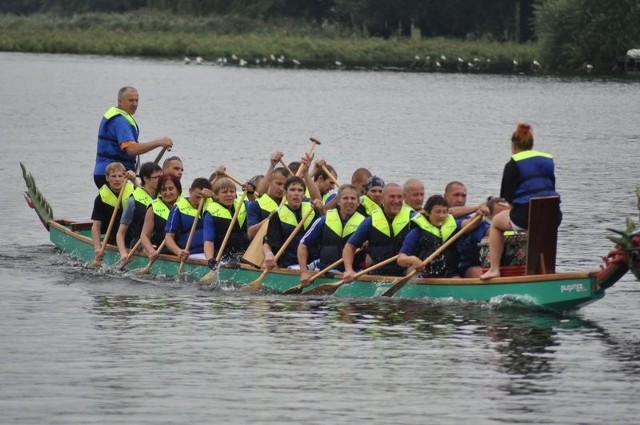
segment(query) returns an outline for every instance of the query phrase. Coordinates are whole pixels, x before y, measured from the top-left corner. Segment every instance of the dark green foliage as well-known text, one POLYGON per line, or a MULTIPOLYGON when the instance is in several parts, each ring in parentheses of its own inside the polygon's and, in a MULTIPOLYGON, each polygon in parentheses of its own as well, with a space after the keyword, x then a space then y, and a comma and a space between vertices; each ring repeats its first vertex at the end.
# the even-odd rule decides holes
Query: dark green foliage
POLYGON ((597 68, 611 68, 618 57, 623 56, 628 49, 640 47, 640 2, 636 0, 545 0, 536 7, 536 25, 544 54, 543 61, 553 68, 573 70, 589 64, 597 68))

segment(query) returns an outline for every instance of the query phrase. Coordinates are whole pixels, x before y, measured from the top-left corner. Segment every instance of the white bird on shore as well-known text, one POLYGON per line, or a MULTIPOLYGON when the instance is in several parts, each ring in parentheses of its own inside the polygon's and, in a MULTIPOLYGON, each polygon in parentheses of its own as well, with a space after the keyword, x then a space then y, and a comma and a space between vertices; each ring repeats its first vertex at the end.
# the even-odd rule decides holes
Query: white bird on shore
POLYGON ((201 64, 203 63, 203 58, 199 56, 195 58, 196 62, 196 64, 200 65, 201 64))
POLYGON ((342 66, 342 62, 338 61, 335 61, 335 65, 339 67, 342 66))
POLYGON ((185 56, 183 60, 185 64, 190 64, 191 60, 190 58, 185 56))
POLYGON ((300 61, 296 60, 298 59, 293 59, 292 61, 294 65, 299 66, 301 64, 300 61))
POLYGON ((243 59, 240 59, 239 64, 240 66, 244 66, 247 65, 247 61, 243 59))

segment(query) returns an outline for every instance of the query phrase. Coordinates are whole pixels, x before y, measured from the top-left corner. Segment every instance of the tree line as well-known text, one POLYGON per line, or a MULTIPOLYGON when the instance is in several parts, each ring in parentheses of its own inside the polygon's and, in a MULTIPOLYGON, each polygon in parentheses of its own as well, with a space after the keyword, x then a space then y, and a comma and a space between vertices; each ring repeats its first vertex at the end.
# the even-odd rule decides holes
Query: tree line
POLYGON ((288 18, 303 19, 321 24, 333 23, 348 28, 361 35, 382 37, 437 36, 472 39, 486 38, 499 41, 529 41, 534 37, 533 24, 533 0, 314 0, 16 0, 4 0, 0 6, 0 13, 27 14, 42 13, 73 14, 93 12, 121 13, 145 8, 179 14, 199 16, 210 15, 236 15, 257 19, 288 18))
MULTIPOLYGON (((587 64, 605 67, 613 63, 629 49, 640 47, 640 0, 371 0, 3 0, 0 4, 0 13, 22 15, 49 13, 65 16, 95 12, 118 13, 148 10, 186 16, 236 16, 267 22, 280 19, 300 20, 321 27, 330 25, 341 29, 343 34, 367 37, 400 38, 442 37, 470 40, 533 42, 540 43, 542 58, 550 67, 572 69, 587 64)), ((251 25, 247 25, 246 32, 251 33, 251 25)))

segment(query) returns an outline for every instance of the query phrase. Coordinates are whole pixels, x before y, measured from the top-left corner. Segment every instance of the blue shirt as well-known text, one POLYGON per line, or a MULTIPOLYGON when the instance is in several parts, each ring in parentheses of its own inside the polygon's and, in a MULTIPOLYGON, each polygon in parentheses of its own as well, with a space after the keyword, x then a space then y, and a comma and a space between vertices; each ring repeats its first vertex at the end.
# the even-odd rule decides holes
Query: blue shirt
MULTIPOLYGON (((169 214, 165 228, 165 233, 174 233, 176 242, 178 246, 184 249, 188 240, 192 225, 193 225, 194 217, 182 213, 175 204, 169 214)), ((203 234, 203 220, 198 220, 192 241, 189 251, 190 254, 204 253, 203 247, 204 243, 203 234)))
POLYGON ((252 201, 248 203, 247 210, 247 227, 250 227, 262 221, 263 219, 261 210, 260 206, 257 201, 252 201))
POLYGON ((321 239, 324 227, 325 220, 325 216, 322 216, 320 219, 316 220, 306 232, 300 242, 300 244, 303 244, 308 247, 316 245, 321 239))

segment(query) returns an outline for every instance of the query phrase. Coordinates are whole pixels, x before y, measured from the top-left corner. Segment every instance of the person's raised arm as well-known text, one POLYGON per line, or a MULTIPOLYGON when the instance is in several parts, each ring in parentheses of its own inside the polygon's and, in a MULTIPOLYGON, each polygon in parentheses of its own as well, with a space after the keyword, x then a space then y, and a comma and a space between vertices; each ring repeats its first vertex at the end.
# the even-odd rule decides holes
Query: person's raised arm
POLYGON ((273 151, 270 156, 270 162, 269 167, 265 173, 264 176, 259 183, 255 191, 261 194, 267 193, 274 169, 284 155, 282 151, 273 151))
POLYGON ((307 153, 305 155, 301 160, 302 173, 301 176, 304 180, 310 195, 311 200, 317 199, 321 200, 322 198, 319 190, 309 171, 314 156, 307 153))

